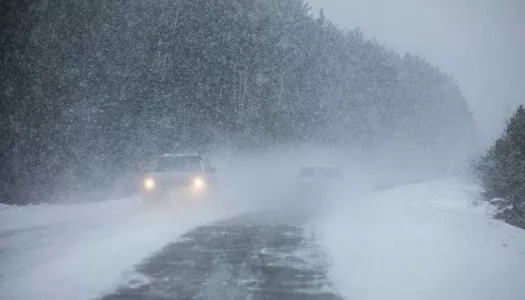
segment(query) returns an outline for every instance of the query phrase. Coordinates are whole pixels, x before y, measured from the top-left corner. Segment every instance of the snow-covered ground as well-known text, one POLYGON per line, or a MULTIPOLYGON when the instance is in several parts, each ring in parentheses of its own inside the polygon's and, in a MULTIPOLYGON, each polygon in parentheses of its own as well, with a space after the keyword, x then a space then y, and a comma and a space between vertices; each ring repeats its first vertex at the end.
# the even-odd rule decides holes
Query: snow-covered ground
POLYGON ((136 264, 192 228, 235 215, 235 211, 228 209, 219 209, 212 207, 193 209, 187 207, 182 210, 175 208, 166 209, 146 208, 139 198, 125 199, 91 204, 67 205, 43 205, 28 207, 2 206, 0 212, 0 299, 66 299, 70 300, 92 299, 110 290, 120 283, 129 281, 133 275, 132 266, 136 264))
POLYGON ((379 192, 355 194, 344 202, 338 202, 331 211, 316 221, 317 230, 325 250, 332 260, 331 278, 340 293, 348 299, 401 299, 405 300, 418 299, 430 300, 435 299, 482 300, 486 299, 515 300, 525 299, 525 231, 491 219, 489 207, 472 205, 476 192, 476 187, 465 183, 456 178, 411 184, 379 192))
MULTIPOLYGON (((359 182, 321 215, 311 225, 331 263, 330 277, 339 293, 348 299, 402 299, 515 300, 525 299, 525 231, 491 219, 490 207, 473 205, 478 187, 467 184, 456 178, 421 182, 373 192, 375 185, 359 182)), ((30 207, 0 206, 0 299, 66 299, 71 300, 92 299, 114 289, 118 284, 128 282, 137 276, 132 267, 195 227, 231 217, 248 210, 248 207, 231 209, 240 203, 233 202, 231 207, 202 207, 178 209, 146 209, 138 197, 98 203, 73 205, 42 205, 30 207)))

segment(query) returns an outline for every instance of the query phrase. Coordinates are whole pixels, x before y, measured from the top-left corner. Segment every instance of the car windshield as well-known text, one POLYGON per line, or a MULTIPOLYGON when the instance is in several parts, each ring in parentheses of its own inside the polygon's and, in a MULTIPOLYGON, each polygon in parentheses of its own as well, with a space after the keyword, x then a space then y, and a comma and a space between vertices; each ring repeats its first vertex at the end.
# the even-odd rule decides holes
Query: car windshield
POLYGON ((156 165, 155 172, 162 172, 183 171, 201 171, 201 158, 197 156, 165 156, 159 158, 156 165))

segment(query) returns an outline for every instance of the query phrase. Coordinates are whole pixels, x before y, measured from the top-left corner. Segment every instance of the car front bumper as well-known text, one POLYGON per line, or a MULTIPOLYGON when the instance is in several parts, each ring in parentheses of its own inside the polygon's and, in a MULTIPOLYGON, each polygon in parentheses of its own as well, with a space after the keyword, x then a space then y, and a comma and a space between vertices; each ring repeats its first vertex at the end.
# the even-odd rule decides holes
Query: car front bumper
POLYGON ((197 189, 191 186, 164 186, 151 190, 142 190, 142 196, 147 199, 154 200, 162 200, 166 201, 175 200, 181 201, 188 200, 197 200, 207 198, 209 194, 208 188, 204 189, 197 189))

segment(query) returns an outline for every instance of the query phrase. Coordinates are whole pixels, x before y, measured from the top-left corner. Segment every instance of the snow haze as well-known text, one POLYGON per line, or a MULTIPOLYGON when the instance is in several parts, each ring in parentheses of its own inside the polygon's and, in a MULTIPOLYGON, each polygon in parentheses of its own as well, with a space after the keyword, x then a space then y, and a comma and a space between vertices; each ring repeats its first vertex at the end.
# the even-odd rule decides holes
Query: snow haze
MULTIPOLYGON (((346 32, 332 25, 329 18, 315 17, 303 1, 287 0, 252 1, 226 0, 214 2, 202 1, 73 2, 69 7, 50 1, 38 1, 36 6, 23 2, 13 2, 6 14, 11 46, 2 77, 7 114, 0 137, 5 138, 5 153, 0 162, 6 166, 0 188, 0 202, 11 204, 74 201, 128 196, 136 190, 142 164, 166 152, 213 152, 220 148, 260 152, 284 145, 304 144, 329 146, 367 152, 369 161, 388 161, 400 157, 427 163, 429 156, 439 167, 453 165, 454 160, 464 158, 478 142, 475 123, 457 79, 435 65, 441 63, 390 49, 365 37, 374 36, 375 30, 346 32)), ((417 47, 407 44, 405 50, 421 54, 417 47)), ((401 40, 421 40, 410 36, 401 40)), ((412 31, 399 28, 409 36, 412 31)))
POLYGON ((367 37, 376 39, 380 42, 402 53, 408 52, 420 55, 450 74, 458 81, 473 111, 478 125, 482 131, 486 142, 498 137, 505 123, 518 105, 525 103, 525 36, 525 2, 518 0, 503 0, 499 1, 485 0, 476 1, 464 0, 430 0, 426 1, 412 0, 391 1, 386 0, 309 0, 316 12, 323 6, 326 17, 339 26, 348 29, 359 27, 367 37))
MULTIPOLYGON (((0 47, 6 58, 0 60, 0 103, 4 105, 0 126, 0 300, 66 299, 71 300, 160 299, 286 299, 319 298, 325 299, 462 300, 525 300, 525 231, 497 215, 500 208, 477 181, 472 161, 498 135, 516 106, 525 101, 525 3, 521 0, 425 0, 309 0, 283 0, 10 1, 0 13, 7 37, 0 47), (304 166, 324 166, 323 172, 312 172, 304 166)), ((521 160, 512 169, 502 155, 502 169, 507 170, 513 187, 521 160)), ((522 151, 511 151, 500 141, 498 149, 518 160, 522 151)), ((494 164, 486 164, 494 177, 504 178, 494 164)), ((516 203, 504 207, 523 219, 516 203)), ((525 123, 514 117, 517 133, 525 123)), ((523 140, 518 133, 510 141, 523 140)))

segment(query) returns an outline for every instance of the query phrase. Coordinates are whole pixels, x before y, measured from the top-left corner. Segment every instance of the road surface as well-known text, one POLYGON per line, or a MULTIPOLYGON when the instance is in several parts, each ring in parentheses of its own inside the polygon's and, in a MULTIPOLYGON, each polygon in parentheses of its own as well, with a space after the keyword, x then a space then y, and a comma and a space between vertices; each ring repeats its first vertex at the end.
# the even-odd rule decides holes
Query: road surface
POLYGON ((121 300, 148 299, 152 300, 171 299, 251 299, 255 300, 272 299, 320 299, 324 300, 341 299, 333 290, 327 278, 329 263, 316 243, 315 236, 309 234, 303 225, 304 219, 292 219, 288 216, 260 213, 247 215, 211 225, 200 227, 186 234, 176 242, 168 245, 159 252, 136 267, 138 277, 99 300, 121 300))

